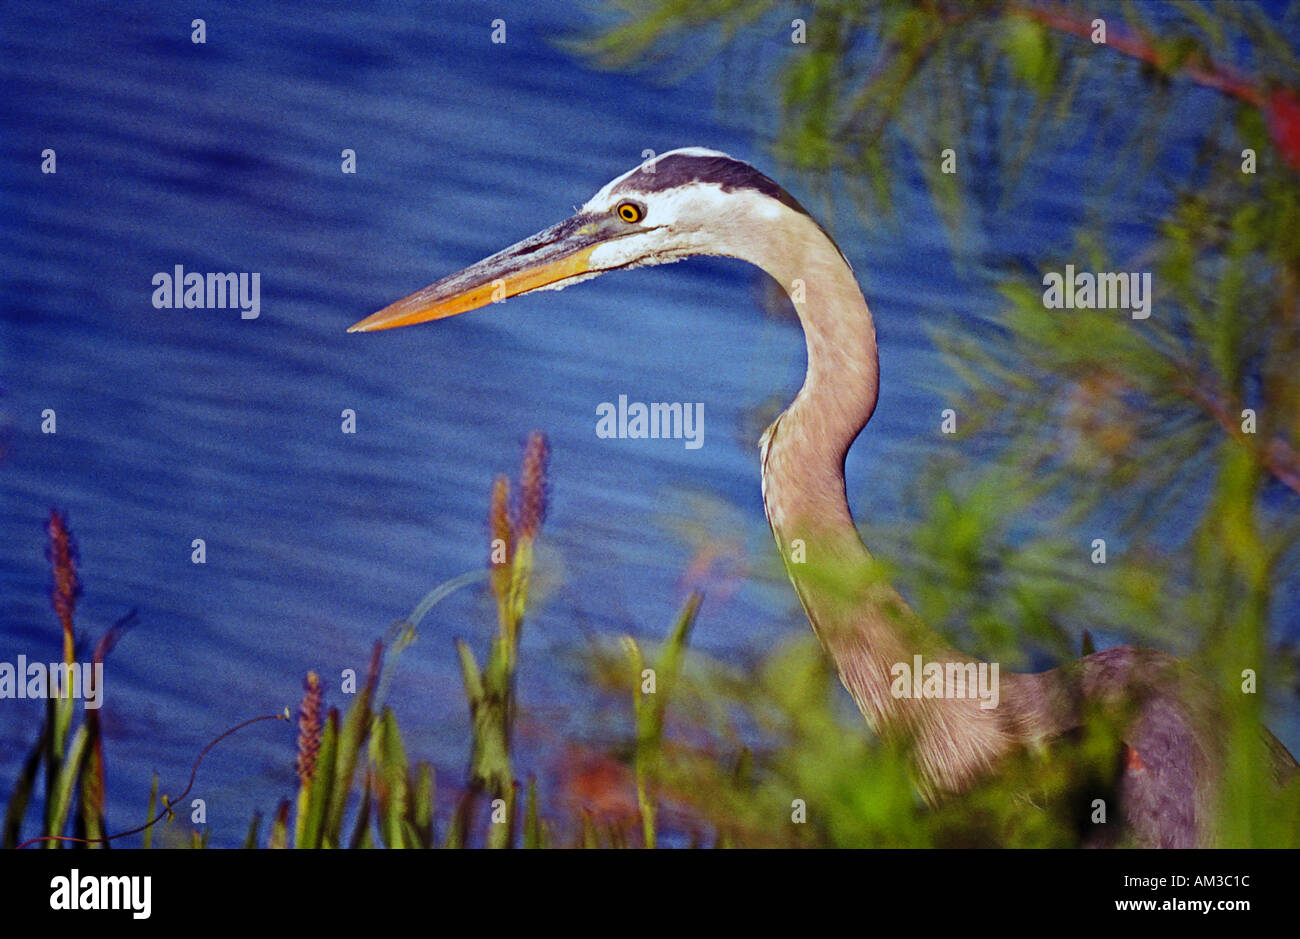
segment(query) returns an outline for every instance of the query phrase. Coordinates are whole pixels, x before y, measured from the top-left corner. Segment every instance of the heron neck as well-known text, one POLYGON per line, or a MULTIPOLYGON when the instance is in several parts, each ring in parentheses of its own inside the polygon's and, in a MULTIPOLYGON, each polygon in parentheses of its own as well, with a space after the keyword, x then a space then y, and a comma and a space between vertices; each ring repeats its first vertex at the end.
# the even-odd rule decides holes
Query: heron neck
POLYGON ((913 739, 923 780, 932 789, 956 789, 978 774, 1006 744, 994 709, 982 709, 977 699, 936 699, 893 695, 899 663, 913 667, 919 654, 925 663, 971 663, 925 626, 884 578, 861 540, 848 505, 843 466, 848 449, 871 418, 879 395, 878 351, 873 320, 853 274, 829 239, 819 231, 820 238, 798 239, 802 247, 769 259, 763 266, 780 281, 793 301, 806 337, 808 365, 805 381, 794 401, 763 436, 762 471, 765 510, 789 575, 817 636, 832 657, 841 680, 874 730, 884 737, 913 739))

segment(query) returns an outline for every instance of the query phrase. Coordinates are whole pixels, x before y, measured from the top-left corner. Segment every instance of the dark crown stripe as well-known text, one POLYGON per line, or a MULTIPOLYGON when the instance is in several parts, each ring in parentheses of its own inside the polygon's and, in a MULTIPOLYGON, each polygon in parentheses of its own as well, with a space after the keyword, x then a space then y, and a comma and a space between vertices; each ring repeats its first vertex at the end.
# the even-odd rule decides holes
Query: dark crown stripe
POLYGON ((748 164, 730 157, 683 154, 670 154, 655 161, 652 171, 643 167, 632 173, 614 189, 615 193, 634 191, 648 193, 659 192, 695 183, 719 185, 724 192, 745 189, 756 191, 773 199, 814 221, 843 257, 843 252, 826 230, 799 201, 775 181, 748 164))

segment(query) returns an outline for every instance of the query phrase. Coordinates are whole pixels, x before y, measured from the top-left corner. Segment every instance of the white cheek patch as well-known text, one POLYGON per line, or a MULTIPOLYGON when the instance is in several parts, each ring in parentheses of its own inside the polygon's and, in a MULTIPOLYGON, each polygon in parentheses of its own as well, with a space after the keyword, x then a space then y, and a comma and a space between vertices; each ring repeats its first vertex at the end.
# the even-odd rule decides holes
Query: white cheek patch
POLYGON ((598 271, 620 268, 668 263, 680 259, 664 253, 666 246, 662 232, 648 231, 641 235, 630 236, 603 243, 592 250, 589 260, 591 267, 598 271))
POLYGON ((589 264, 596 269, 605 269, 620 266, 625 263, 624 256, 626 252, 625 247, 616 242, 606 242, 594 248, 589 257, 589 264))

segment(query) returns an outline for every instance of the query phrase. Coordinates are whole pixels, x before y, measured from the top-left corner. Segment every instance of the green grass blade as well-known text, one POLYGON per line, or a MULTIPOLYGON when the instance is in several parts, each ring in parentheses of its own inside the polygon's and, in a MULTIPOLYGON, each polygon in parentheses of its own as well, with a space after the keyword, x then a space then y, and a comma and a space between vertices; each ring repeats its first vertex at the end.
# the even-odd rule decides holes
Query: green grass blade
POLYGON ((340 844, 343 818, 361 748, 369 734, 373 718, 371 706, 382 654, 382 644, 377 642, 372 653, 371 665, 366 682, 349 707, 339 734, 335 769, 324 835, 333 843, 340 844))
POLYGON ((415 768, 411 785, 413 793, 411 813, 411 824, 413 829, 414 839, 412 843, 424 848, 431 848, 435 844, 434 823, 434 815, 436 799, 436 779, 432 766, 426 762, 420 761, 415 768))
POLYGON ((40 734, 26 757, 6 809, 4 826, 3 849, 13 849, 18 844, 22 825, 43 757, 49 744, 49 722, 42 722, 40 734))
POLYGON ((528 784, 526 800, 524 835, 524 849, 534 849, 542 847, 542 834, 539 813, 538 795, 536 781, 530 778, 528 784))
POLYGON ((258 840, 262 816, 260 812, 254 812, 242 846, 243 849, 256 849, 258 840))
POLYGON ((370 759, 374 769, 377 786, 377 798, 381 840, 388 848, 407 847, 403 825, 410 807, 408 783, 408 761, 393 712, 386 706, 375 726, 370 743, 370 759))
MULTIPOLYGON (((159 791, 159 777, 155 771, 152 780, 150 794, 146 816, 146 822, 151 821, 157 814, 159 791)), ((153 826, 149 825, 142 833, 142 848, 148 851, 152 846, 153 826)))
MULTIPOLYGON (((79 726, 73 737, 66 761, 62 765, 49 797, 50 815, 50 824, 46 835, 59 835, 63 833, 74 792, 86 759, 90 736, 85 724, 79 726)), ((52 840, 44 843, 51 848, 57 847, 62 843, 52 840)))

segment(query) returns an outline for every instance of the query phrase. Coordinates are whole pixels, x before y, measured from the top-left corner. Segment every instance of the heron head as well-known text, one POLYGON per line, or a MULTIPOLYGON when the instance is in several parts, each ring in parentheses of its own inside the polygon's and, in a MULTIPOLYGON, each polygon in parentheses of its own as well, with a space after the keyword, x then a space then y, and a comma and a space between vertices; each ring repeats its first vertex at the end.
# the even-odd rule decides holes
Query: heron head
POLYGON ((801 205, 772 180, 749 165, 717 151, 690 148, 671 151, 646 162, 602 187, 575 215, 392 304, 350 327, 350 332, 374 331, 442 319, 530 291, 563 288, 612 270, 672 262, 690 256, 707 254, 739 257, 765 267, 758 233, 784 221, 817 226, 801 205))

